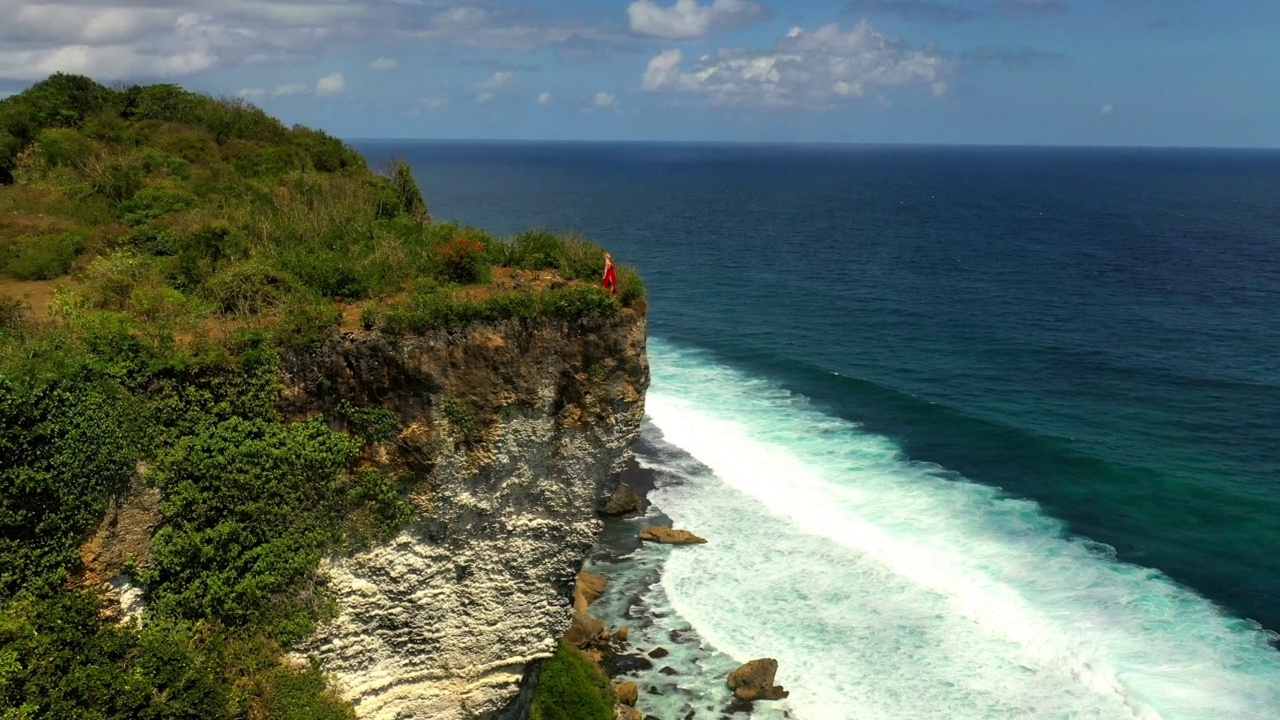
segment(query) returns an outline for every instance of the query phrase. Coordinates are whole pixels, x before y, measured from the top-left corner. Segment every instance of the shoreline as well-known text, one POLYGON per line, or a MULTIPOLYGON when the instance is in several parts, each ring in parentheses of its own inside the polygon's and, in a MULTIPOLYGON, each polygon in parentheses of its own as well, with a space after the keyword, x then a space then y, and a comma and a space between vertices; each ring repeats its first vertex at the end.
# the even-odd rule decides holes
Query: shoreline
POLYGON ((753 706, 736 703, 726 683, 729 674, 741 664, 710 645, 689 622, 674 611, 661 583, 663 568, 671 552, 697 552, 690 548, 639 541, 639 530, 648 525, 670 525, 670 519, 651 502, 650 495, 665 486, 682 482, 678 474, 641 465, 640 458, 656 458, 662 452, 643 435, 633 446, 634 454, 619 478, 641 497, 641 510, 623 515, 603 517, 604 526, 582 570, 604 576, 608 581, 601 595, 590 604, 589 615, 603 622, 607 631, 616 632, 627 627, 625 646, 599 664, 614 683, 635 682, 639 691, 636 707, 647 720, 752 719, 792 718, 791 705, 768 702, 753 706))

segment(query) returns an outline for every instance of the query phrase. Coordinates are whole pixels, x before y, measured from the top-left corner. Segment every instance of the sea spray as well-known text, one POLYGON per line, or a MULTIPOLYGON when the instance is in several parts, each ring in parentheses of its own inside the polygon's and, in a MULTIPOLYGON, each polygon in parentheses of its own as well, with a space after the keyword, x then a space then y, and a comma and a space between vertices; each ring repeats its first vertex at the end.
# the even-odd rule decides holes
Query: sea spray
MULTIPOLYGON (((1117 562, 1098 544, 1070 536, 1031 501, 1015 499, 929 464, 908 460, 888 439, 872 435, 765 380, 718 364, 704 355, 654 340, 649 347, 655 380, 648 399, 652 440, 666 451, 640 460, 666 475, 650 498, 671 520, 710 539, 709 545, 669 555, 661 573, 661 595, 682 620, 704 643, 738 661, 766 655, 780 659, 779 681, 789 689, 797 716, 816 720, 831 718, 925 717, 1280 718, 1280 659, 1256 625, 1226 616, 1214 605, 1149 569, 1117 562)), ((714 685, 723 678, 705 677, 691 684, 714 685)))

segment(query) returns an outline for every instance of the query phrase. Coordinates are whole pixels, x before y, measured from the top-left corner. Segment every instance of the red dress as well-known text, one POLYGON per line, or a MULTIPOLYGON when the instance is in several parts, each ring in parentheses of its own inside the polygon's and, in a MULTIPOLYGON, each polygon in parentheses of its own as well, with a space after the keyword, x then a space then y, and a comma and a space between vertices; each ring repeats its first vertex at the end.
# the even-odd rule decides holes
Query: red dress
POLYGON ((603 287, 615 295, 617 292, 617 285, 615 269, 613 264, 609 264, 605 271, 602 283, 603 287))

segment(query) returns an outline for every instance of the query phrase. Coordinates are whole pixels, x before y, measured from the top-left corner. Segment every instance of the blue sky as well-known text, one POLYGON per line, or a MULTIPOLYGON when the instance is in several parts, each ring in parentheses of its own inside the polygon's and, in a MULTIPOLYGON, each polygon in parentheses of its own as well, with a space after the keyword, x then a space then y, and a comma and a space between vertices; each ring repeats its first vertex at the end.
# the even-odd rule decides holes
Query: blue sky
POLYGON ((102 81, 173 81, 205 92, 241 96, 288 121, 318 126, 344 137, 782 141, 1100 145, 1280 146, 1280 2, 1265 0, 552 0, 64 0, 45 4, 0 0, 0 94, 9 94, 56 70, 85 73, 102 81))

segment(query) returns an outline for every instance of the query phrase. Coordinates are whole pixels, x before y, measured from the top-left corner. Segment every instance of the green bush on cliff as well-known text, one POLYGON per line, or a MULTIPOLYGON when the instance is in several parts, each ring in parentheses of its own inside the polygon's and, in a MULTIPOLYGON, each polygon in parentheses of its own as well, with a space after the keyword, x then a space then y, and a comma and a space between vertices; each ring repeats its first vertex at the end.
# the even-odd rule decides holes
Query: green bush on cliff
POLYGON ((610 681, 603 671, 576 649, 561 640, 553 657, 543 662, 540 675, 531 706, 530 720, 613 720, 616 700, 610 681))
POLYGON ((156 616, 143 625, 117 623, 100 615, 101 599, 80 591, 39 598, 23 598, 0 607, 0 717, 17 719, 84 720, 115 720, 203 718, 231 720, 248 717, 278 720, 354 720, 354 711, 326 688, 324 675, 315 667, 297 668, 279 663, 280 649, 272 643, 232 636, 211 623, 189 623, 156 616))
POLYGON ((50 382, 12 380, 0 374, 0 502, 0 601, 22 590, 43 593, 55 591, 79 557, 78 548, 82 536, 99 520, 108 495, 126 485, 132 472, 140 435, 137 420, 138 405, 125 393, 107 384, 81 374, 50 382))
MULTIPOLYGON (((193 94, 173 84, 110 89, 81 76, 58 74, 0 102, 0 420, 0 718, 352 718, 354 713, 328 690, 322 668, 282 665, 282 653, 334 609, 316 570, 322 554, 389 539, 411 518, 402 477, 360 466, 375 443, 393 440, 399 420, 386 410, 339 405, 329 418, 290 419, 278 412, 282 354, 304 355, 332 333, 354 301, 363 304, 362 325, 394 335, 506 320, 603 318, 643 303, 644 288, 632 269, 620 266, 617 298, 599 288, 603 249, 579 238, 536 232, 499 240, 476 228, 431 220, 416 182, 402 161, 375 175, 353 149, 321 131, 284 125, 244 101, 193 94), (125 570, 147 594, 146 622, 117 624, 101 617, 102 598, 78 588, 82 543, 104 515, 109 500, 136 482, 155 485, 163 496, 149 552, 125 570), (12 299, 14 286, 43 295, 38 312, 12 299)), ((585 678, 585 687, 599 684, 572 656, 556 656, 547 692, 585 678)))

